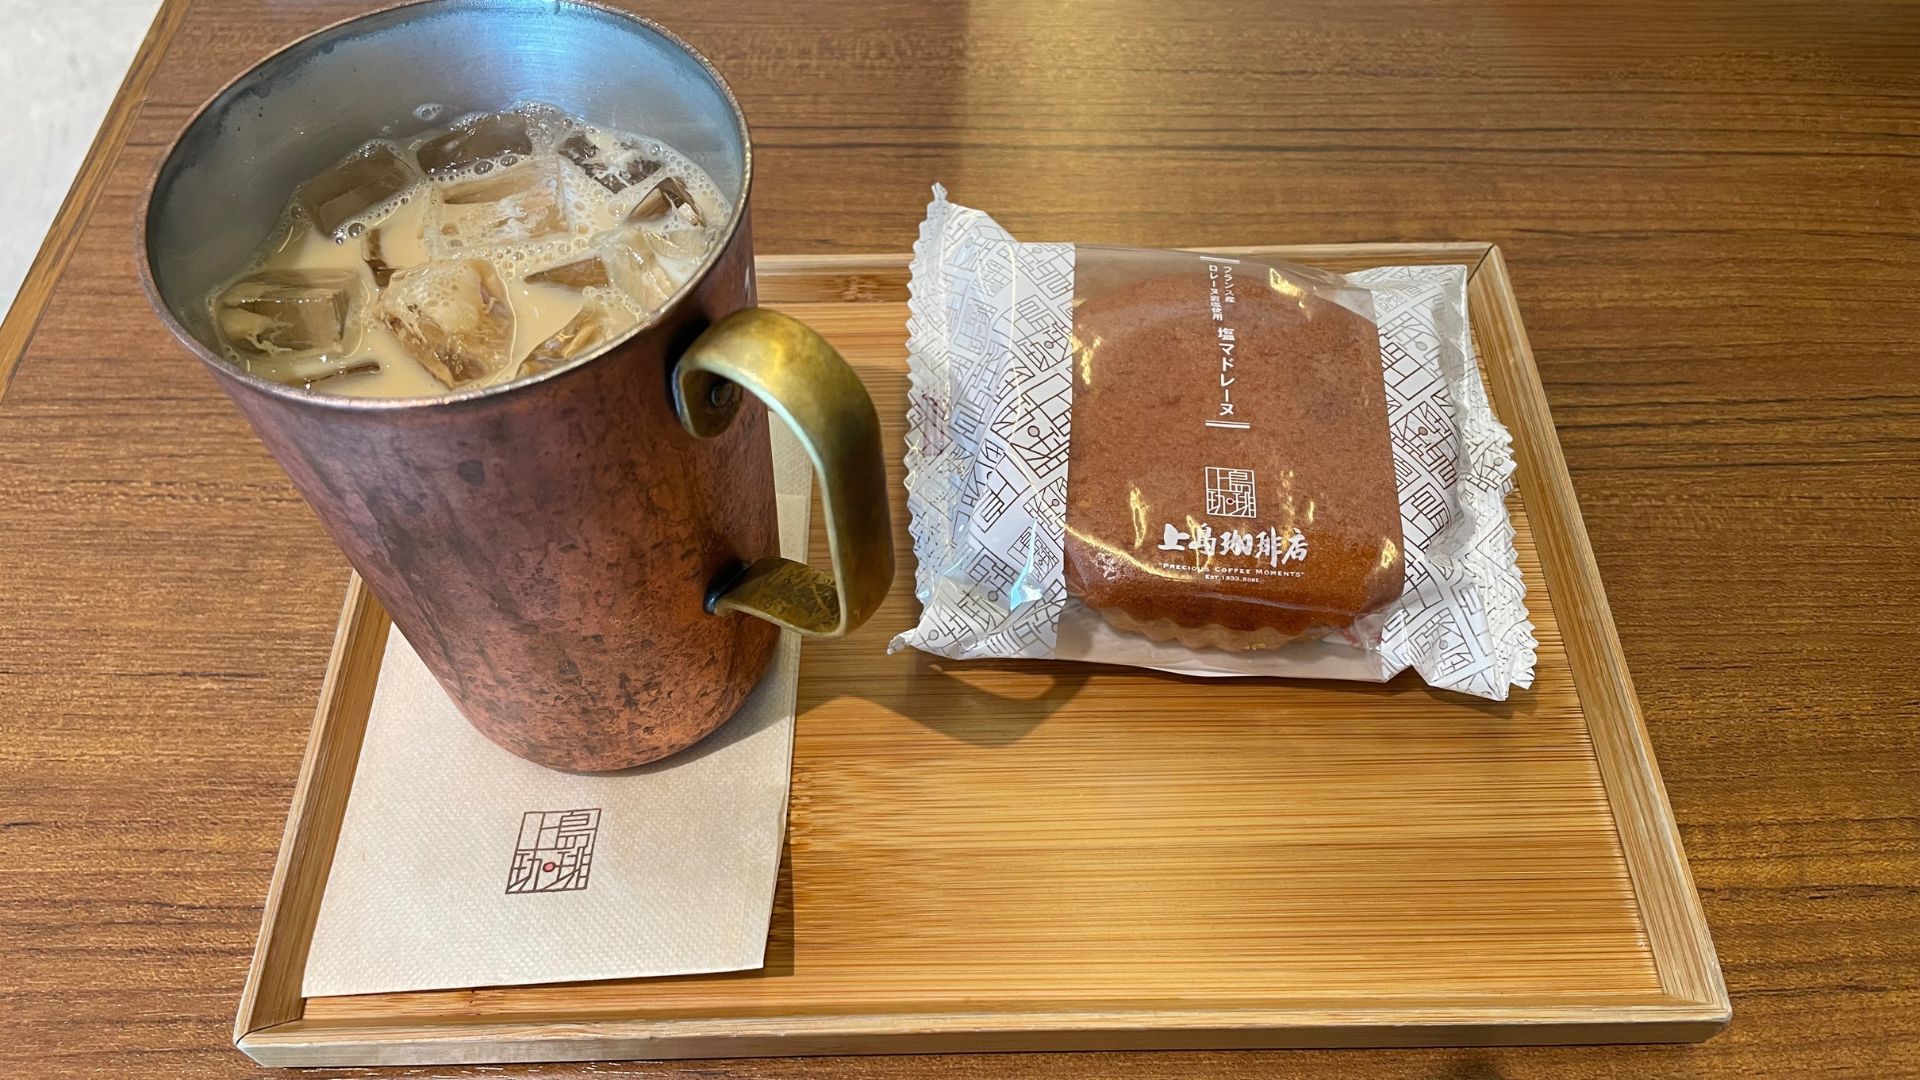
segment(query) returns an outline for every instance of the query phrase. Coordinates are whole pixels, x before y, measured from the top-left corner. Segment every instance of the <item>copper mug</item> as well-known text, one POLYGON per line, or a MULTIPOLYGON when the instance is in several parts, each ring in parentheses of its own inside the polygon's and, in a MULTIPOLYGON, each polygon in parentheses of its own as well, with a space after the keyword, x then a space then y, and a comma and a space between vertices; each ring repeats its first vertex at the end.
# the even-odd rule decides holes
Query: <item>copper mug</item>
POLYGON ((343 22, 295 42, 237 78, 197 112, 163 161, 140 219, 143 281, 162 320, 216 377, 441 684, 477 729, 511 752, 552 767, 600 772, 657 760, 686 747, 725 722, 763 674, 782 626, 813 636, 841 636, 864 622, 888 590, 894 565, 877 415, 857 376, 828 343, 797 321, 756 307, 750 224, 751 140, 735 97, 709 62, 665 29, 639 17, 569 0, 425 0, 343 22), (404 137, 427 126, 412 110, 431 101, 453 114, 503 108, 521 99, 548 102, 599 126, 656 136, 694 159, 728 196, 735 211, 697 273, 656 315, 599 353, 519 382, 430 398, 365 400, 302 391, 241 371, 216 353, 205 297, 266 239, 293 187, 374 136, 404 137), (820 479, 833 573, 779 558, 767 411, 793 426, 820 479))

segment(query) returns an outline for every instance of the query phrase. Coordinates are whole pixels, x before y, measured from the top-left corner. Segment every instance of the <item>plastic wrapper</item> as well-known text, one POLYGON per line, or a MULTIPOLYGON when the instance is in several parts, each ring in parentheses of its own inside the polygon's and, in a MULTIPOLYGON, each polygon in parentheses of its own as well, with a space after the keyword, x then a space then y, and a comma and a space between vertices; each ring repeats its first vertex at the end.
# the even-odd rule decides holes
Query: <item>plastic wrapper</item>
POLYGON ((1390 266, 1344 275, 1247 256, 1016 241, 985 214, 949 203, 937 187, 912 263, 909 341, 911 388, 906 468, 922 619, 892 643, 954 658, 1053 657, 1205 675, 1267 675, 1383 681, 1410 667, 1429 685, 1498 700, 1531 682, 1535 648, 1505 504, 1513 470, 1510 439, 1486 400, 1467 325, 1463 266, 1390 266))

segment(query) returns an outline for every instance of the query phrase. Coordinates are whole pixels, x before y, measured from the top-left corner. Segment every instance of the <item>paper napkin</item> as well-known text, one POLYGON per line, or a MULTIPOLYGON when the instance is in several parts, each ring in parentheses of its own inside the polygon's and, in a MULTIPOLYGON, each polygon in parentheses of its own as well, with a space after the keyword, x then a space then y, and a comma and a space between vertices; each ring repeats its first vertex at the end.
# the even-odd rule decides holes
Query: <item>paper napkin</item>
MULTIPOLYGON (((525 761, 492 744, 469 725, 400 634, 392 633, 304 972, 303 994, 316 996, 732 971, 762 966, 785 826, 799 641, 787 632, 762 683, 727 724, 687 751, 654 765, 609 775, 571 775, 525 761)), ((811 471, 798 442, 777 422, 772 425, 782 553, 805 559, 811 471)))

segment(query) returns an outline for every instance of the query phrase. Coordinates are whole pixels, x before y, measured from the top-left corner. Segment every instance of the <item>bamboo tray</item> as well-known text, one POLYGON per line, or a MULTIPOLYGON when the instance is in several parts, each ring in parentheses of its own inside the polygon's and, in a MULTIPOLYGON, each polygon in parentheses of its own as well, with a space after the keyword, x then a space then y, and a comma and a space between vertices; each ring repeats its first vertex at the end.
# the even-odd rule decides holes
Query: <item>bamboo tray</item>
MULTIPOLYGON (((1041 662, 957 662, 881 650, 916 614, 907 562, 883 611, 853 640, 807 644, 800 675, 789 831, 765 969, 726 975, 323 998, 299 996, 305 954, 355 763, 389 623, 356 578, 347 599, 235 1027, 236 1045, 263 1065, 312 1066, 985 1050, 1672 1041, 1703 1039, 1726 1025, 1730 1007, 1498 249, 1481 243, 1254 249, 1336 269, 1413 262, 1469 265, 1472 322, 1495 407, 1514 432, 1520 492, 1511 500, 1541 649, 1535 688, 1499 705, 1428 691, 1408 678, 1386 685, 1194 679, 1121 669, 1041 662)), ((905 408, 905 256, 760 259, 761 300, 807 320, 837 344, 866 379, 897 452, 905 408)), ((904 499, 897 500, 896 543, 907 552, 904 499)))

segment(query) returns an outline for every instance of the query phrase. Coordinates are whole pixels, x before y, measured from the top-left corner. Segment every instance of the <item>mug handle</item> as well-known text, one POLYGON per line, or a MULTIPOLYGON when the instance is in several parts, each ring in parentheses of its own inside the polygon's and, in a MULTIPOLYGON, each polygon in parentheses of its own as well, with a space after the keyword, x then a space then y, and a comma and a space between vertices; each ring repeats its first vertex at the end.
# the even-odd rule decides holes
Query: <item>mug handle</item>
POLYGON ((712 438, 725 430, 740 407, 743 386, 790 426, 805 449, 820 480, 833 574, 778 556, 761 557, 739 573, 716 581, 706 599, 707 612, 740 611, 812 637, 841 637, 864 623, 888 593, 894 572, 891 522, 879 421, 873 404, 857 374, 832 346, 804 323, 765 308, 748 308, 730 314, 706 330, 682 355, 671 376, 674 407, 683 427, 695 437, 712 438))

